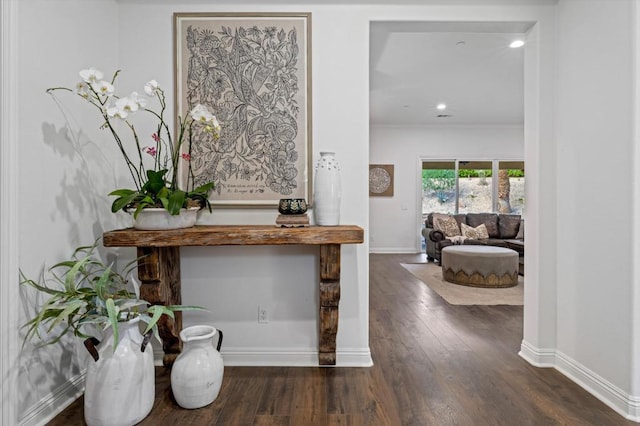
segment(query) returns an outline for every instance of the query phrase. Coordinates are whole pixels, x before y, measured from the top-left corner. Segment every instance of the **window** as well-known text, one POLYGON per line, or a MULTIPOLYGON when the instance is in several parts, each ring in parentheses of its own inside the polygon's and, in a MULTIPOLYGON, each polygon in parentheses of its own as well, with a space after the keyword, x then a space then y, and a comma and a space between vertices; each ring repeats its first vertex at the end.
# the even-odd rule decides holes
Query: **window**
POLYGON ((489 212, 493 211, 493 205, 492 166, 492 161, 459 161, 458 176, 458 213, 474 213, 489 212))
POLYGON ((423 215, 433 212, 442 213, 455 213, 457 187, 456 184, 456 161, 425 161, 422 165, 422 209, 423 215))
POLYGON ((486 160, 425 160, 422 164, 422 209, 423 217, 432 212, 453 214, 464 213, 496 212, 511 214, 522 214, 524 209, 524 161, 486 160))
POLYGON ((496 211, 503 213, 522 214, 524 209, 524 202, 525 198, 524 189, 524 161, 499 161, 498 171, 497 207, 496 211))

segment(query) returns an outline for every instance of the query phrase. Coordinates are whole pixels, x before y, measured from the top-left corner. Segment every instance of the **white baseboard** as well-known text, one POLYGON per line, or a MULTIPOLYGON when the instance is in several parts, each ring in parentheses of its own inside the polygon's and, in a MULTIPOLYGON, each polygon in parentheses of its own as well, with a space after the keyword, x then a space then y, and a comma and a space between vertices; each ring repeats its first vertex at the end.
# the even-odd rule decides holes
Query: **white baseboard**
POLYGON ((413 254, 420 253, 423 251, 416 251, 416 247, 398 248, 370 247, 369 248, 369 253, 376 254, 413 254))
POLYGON ((369 367, 373 366, 373 362, 370 350, 368 349, 344 349, 342 350, 338 350, 336 355, 337 359, 336 364, 337 367, 369 367))
MULTIPOLYGON (((307 351, 296 349, 280 349, 276 350, 261 348, 226 348, 222 350, 223 361, 225 366, 252 366, 261 367, 276 366, 313 367, 319 366, 318 361, 318 351, 307 351)), ((336 367, 369 367, 373 366, 373 360, 369 349, 348 348, 336 351, 336 367)), ((162 350, 156 351, 154 346, 154 364, 157 366, 163 366, 163 354, 162 350)))
POLYGON ((519 355, 533 365, 539 367, 553 367, 604 403, 626 419, 640 423, 640 396, 631 395, 560 351, 552 349, 543 349, 537 348, 527 342, 523 341, 519 355))
POLYGON ((24 414, 20 419, 19 426, 38 426, 45 425, 82 395, 84 391, 85 377, 85 371, 74 377, 56 390, 44 398, 37 404, 24 414))
MULTIPOLYGON (((284 349, 275 350, 262 348, 245 348, 239 349, 227 348, 222 351, 224 366, 258 366, 262 367, 277 366, 314 367, 319 366, 318 361, 318 351, 304 351, 293 349, 288 350, 284 349)), ((369 367, 373 365, 371 354, 369 349, 345 349, 336 351, 336 367, 369 367)))
POLYGON ((547 368, 555 366, 555 350, 551 349, 540 349, 533 346, 527 342, 523 340, 521 344, 521 349, 519 355, 531 364, 537 367, 547 368))
POLYGON ((614 410, 629 420, 640 422, 640 397, 631 395, 621 389, 602 377, 559 351, 556 351, 556 369, 571 379, 614 410))

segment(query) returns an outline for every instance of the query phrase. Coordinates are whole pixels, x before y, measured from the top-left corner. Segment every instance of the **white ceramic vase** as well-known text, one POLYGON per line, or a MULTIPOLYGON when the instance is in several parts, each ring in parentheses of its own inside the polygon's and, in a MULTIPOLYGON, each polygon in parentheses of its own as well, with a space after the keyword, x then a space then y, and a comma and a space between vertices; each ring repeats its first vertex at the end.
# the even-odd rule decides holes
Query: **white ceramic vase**
POLYGON ((183 329, 179 335, 183 343, 183 349, 174 362, 171 373, 171 386, 175 400, 182 408, 191 409, 203 407, 213 402, 218 396, 223 379, 224 369, 223 359, 219 351, 222 343, 223 333, 219 330, 209 325, 198 325, 183 329), (213 344, 216 332, 218 336, 217 345, 213 344))
POLYGON ((133 228, 141 230, 161 230, 186 228, 194 226, 197 220, 197 214, 200 209, 199 207, 193 207, 188 209, 182 208, 179 215, 171 215, 165 208, 145 208, 141 210, 133 222, 133 228))
POLYGON ((152 408, 155 396, 155 378, 153 350, 149 342, 142 352, 143 337, 139 329, 139 317, 126 323, 120 323, 119 332, 119 342, 114 352, 113 347, 113 334, 111 333, 98 346, 98 361, 91 359, 87 368, 84 402, 84 414, 87 425, 92 426, 129 426, 138 423, 148 415, 152 408))
POLYGON ((341 183, 340 167, 334 152, 320 152, 321 157, 316 164, 314 183, 314 211, 317 225, 326 226, 331 226, 338 225, 340 221, 341 183))

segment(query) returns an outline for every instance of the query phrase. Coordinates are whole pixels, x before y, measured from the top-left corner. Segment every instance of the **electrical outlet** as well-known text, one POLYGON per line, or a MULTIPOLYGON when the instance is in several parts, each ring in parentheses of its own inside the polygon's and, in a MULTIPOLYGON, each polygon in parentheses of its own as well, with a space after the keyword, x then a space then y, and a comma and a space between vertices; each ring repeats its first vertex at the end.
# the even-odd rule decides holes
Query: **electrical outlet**
POLYGON ((268 323, 269 321, 268 311, 266 307, 260 306, 258 308, 258 322, 261 323, 268 323))

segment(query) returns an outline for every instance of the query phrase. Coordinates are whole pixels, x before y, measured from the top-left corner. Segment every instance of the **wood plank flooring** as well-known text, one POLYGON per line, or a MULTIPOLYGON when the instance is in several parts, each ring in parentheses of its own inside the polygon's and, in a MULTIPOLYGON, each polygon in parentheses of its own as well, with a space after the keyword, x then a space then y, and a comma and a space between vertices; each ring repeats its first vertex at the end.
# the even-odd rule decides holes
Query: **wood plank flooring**
MULTIPOLYGON (((370 345, 375 365, 371 368, 227 367, 219 398, 208 407, 196 410, 183 410, 172 400, 168 371, 158 367, 155 407, 141 425, 364 425, 635 425, 619 415, 555 370, 532 367, 517 355, 522 337, 523 308, 514 306, 451 306, 402 267, 400 262, 425 262, 424 255, 370 255, 370 345)), ((83 425, 83 402, 81 397, 48 425, 83 425)))

